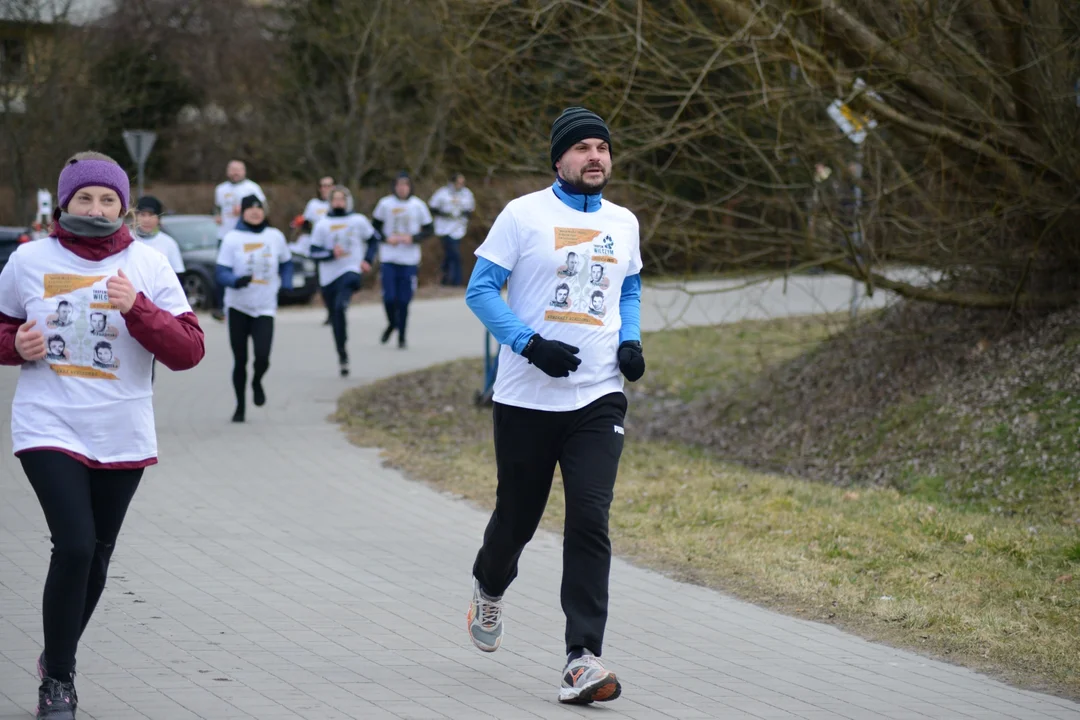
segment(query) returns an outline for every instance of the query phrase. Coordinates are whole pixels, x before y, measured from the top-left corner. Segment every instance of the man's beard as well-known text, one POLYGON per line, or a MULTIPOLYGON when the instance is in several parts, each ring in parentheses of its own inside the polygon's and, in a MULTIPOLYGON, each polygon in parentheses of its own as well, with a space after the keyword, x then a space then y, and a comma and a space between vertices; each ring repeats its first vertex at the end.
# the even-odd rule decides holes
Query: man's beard
POLYGON ((587 183, 585 176, 586 171, 593 169, 600 169, 603 174, 603 166, 585 166, 575 178, 564 178, 564 181, 571 185, 574 189, 583 194, 593 194, 600 193, 606 186, 610 179, 610 171, 604 173, 602 178, 599 182, 592 184, 587 183))

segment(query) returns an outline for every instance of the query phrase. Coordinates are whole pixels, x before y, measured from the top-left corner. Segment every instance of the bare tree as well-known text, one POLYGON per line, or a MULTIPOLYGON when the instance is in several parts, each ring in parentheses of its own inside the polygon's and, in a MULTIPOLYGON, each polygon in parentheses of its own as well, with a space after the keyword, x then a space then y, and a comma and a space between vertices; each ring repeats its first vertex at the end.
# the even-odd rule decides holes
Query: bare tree
POLYGON ((3 20, 8 26, 4 59, 0 64, 0 167, 12 188, 15 200, 16 222, 23 223, 33 216, 31 191, 35 187, 52 187, 63 161, 73 152, 87 147, 100 137, 100 124, 97 118, 80 112, 93 101, 94 90, 84 82, 89 53, 89 43, 86 28, 70 24, 72 0, 8 0, 3 11, 3 20))
POLYGON ((823 266, 911 297, 979 307, 1058 306, 1080 298, 1080 147, 1080 123, 1075 84, 1080 75, 1080 8, 1069 0, 1029 0, 1023 4, 991 0, 617 0, 601 3, 558 0, 464 0, 446 3, 445 23, 452 24, 457 54, 469 63, 477 80, 457 103, 479 163, 516 170, 544 168, 540 144, 551 118, 567 104, 587 103, 608 116, 616 129, 615 158, 624 167, 622 192, 633 192, 645 216, 652 263, 669 269, 729 267, 760 263, 790 267, 823 266), (837 98, 844 101, 857 120, 867 113, 878 123, 858 150, 838 129, 825 110, 837 98), (878 268, 889 261, 938 269, 943 279, 927 287, 889 280, 878 268), (837 193, 813 181, 817 165, 831 167, 837 193))

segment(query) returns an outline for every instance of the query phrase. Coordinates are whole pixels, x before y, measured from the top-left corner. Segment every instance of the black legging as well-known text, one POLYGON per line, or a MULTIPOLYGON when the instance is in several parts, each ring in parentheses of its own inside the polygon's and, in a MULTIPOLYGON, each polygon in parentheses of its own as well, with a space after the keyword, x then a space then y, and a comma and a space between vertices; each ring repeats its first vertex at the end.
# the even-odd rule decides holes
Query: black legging
POLYGON ((94 470, 62 452, 48 450, 26 451, 20 455, 21 464, 38 498, 50 530, 53 547, 43 598, 43 616, 46 669, 50 677, 65 679, 74 671, 78 642, 92 615, 105 586, 109 562, 128 507, 143 475, 143 470, 94 470))
POLYGON ((259 385, 268 368, 274 328, 274 318, 270 316, 252 317, 231 307, 228 311, 228 324, 231 346, 234 357, 233 382, 238 409, 243 409, 245 405, 248 350, 248 339, 250 336, 254 348, 253 385, 259 385))
POLYGON ((347 344, 347 322, 346 313, 354 293, 361 287, 362 279, 360 273, 348 272, 321 288, 329 309, 335 344, 340 363, 348 363, 347 344))

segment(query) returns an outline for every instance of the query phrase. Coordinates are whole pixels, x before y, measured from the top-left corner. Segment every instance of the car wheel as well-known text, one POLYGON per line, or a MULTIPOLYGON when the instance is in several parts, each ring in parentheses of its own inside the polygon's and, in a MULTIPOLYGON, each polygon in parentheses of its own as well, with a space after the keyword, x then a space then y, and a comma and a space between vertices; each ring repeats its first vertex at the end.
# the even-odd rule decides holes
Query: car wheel
POLYGON ((193 310, 202 310, 210 307, 210 296, 209 283, 202 276, 197 273, 188 273, 183 276, 182 286, 184 290, 189 304, 193 310))

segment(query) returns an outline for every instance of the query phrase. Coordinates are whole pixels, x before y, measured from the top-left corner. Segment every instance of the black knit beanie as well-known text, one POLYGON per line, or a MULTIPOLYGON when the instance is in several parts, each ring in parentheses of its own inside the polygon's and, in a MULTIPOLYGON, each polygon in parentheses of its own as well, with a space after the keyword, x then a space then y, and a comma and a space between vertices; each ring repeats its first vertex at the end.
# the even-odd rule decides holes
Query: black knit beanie
POLYGON ((264 208, 264 203, 256 195, 252 194, 243 198, 241 202, 241 213, 252 207, 264 208))
POLYGON ((138 199, 135 209, 136 212, 148 212, 159 216, 163 214, 163 205, 160 200, 153 196, 145 195, 138 199))
POLYGON ((607 142, 610 148, 611 142, 609 128, 600 116, 582 107, 571 107, 564 110, 554 122, 551 131, 551 161, 553 171, 556 163, 568 149, 578 142, 585 139, 596 138, 607 142))

